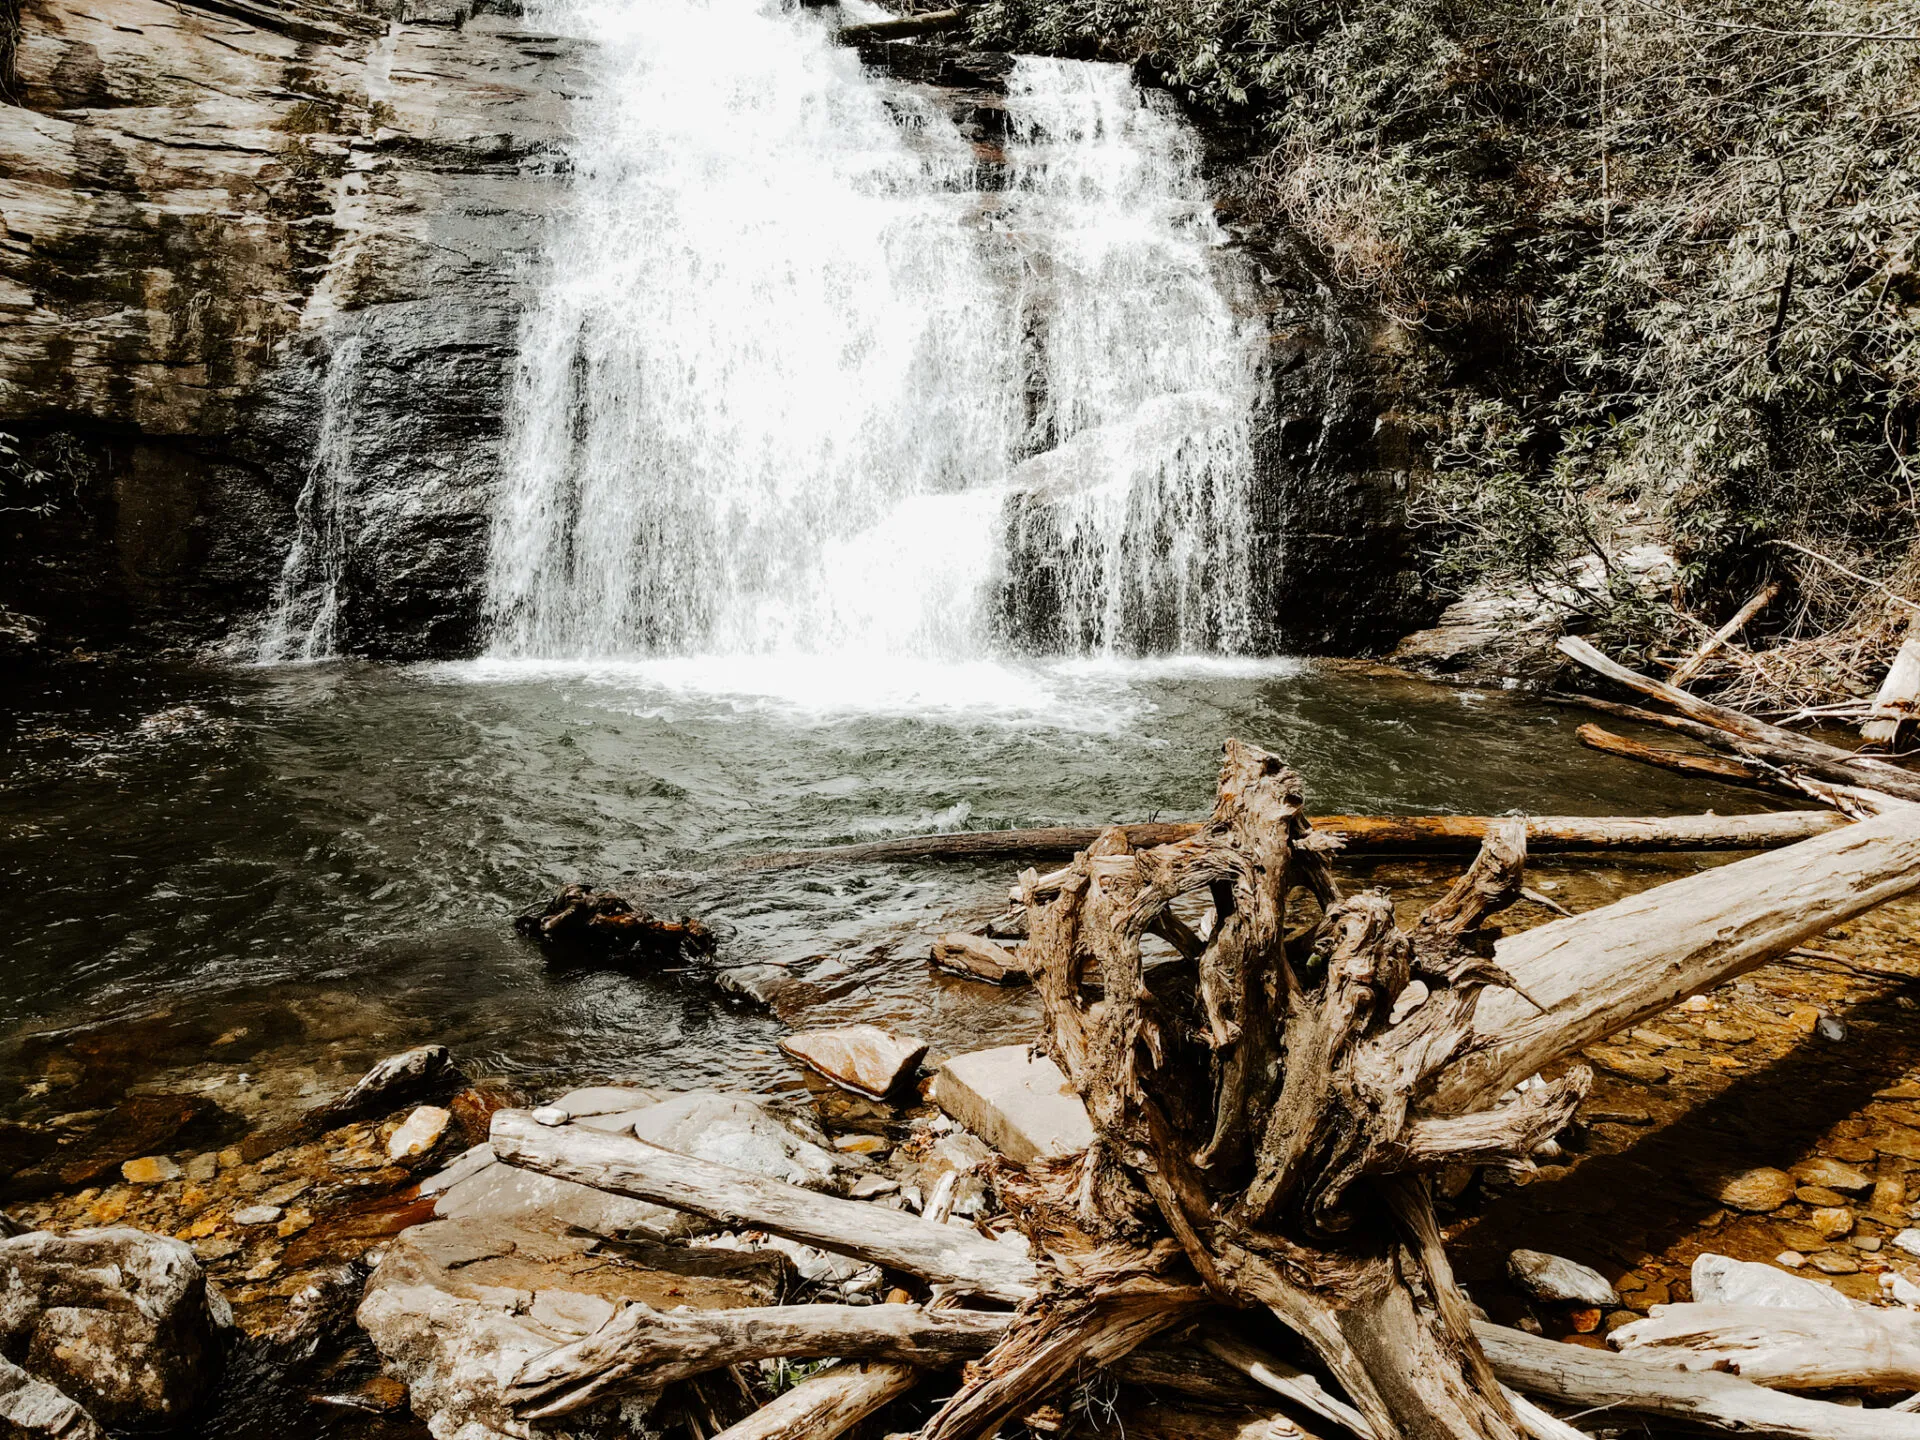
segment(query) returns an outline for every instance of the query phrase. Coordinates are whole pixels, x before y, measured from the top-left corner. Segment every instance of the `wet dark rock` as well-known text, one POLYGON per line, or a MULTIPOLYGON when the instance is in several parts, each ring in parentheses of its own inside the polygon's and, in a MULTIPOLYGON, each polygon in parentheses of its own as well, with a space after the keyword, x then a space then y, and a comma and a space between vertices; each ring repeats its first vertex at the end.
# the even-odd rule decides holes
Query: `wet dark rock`
POLYGON ((234 1118, 203 1096, 157 1095, 130 1097, 69 1142, 50 1151, 39 1150, 40 1158, 0 1182, 0 1200, 27 1199, 118 1178, 121 1167, 127 1162, 163 1154, 166 1150, 212 1141, 232 1127, 234 1118))
POLYGON ((185 1243, 127 1228, 55 1234, 40 1232, 0 1242, 0 1347, 23 1356, 27 1371, 75 1399, 101 1424, 115 1428, 165 1428, 180 1424, 208 1399, 217 1377, 231 1314, 185 1243))
POLYGON ((377 1062, 348 1092, 330 1104, 308 1113, 305 1126, 314 1133, 355 1120, 384 1115, 407 1105, 448 1098, 470 1086, 467 1078, 453 1063, 445 1045, 423 1045, 377 1062))
POLYGON ((555 959, 627 963, 649 966, 669 965, 712 955, 717 947, 713 933, 696 918, 684 916, 676 920, 657 917, 614 892, 571 884, 548 901, 528 908, 515 919, 515 930, 538 943, 555 959))

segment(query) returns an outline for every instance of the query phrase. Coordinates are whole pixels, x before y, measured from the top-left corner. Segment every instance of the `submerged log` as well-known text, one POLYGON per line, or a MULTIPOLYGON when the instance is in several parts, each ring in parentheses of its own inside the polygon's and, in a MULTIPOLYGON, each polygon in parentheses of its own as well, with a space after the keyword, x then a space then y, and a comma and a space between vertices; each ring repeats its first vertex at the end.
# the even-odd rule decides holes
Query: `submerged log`
POLYGON ((661 918, 636 907, 616 893, 582 885, 569 885, 550 900, 528 907, 515 919, 515 929, 558 956, 596 959, 631 959, 652 964, 668 964, 712 954, 717 946, 712 932, 699 920, 684 916, 677 920, 661 918))
MULTIPOLYGON (((1760 849, 1791 844, 1844 823, 1840 817, 1809 810, 1726 816, 1712 814, 1669 817, 1544 816, 1527 818, 1527 843, 1532 853, 1633 851, 1674 852, 1760 849)), ((1093 844, 1107 830, 1094 827, 1048 827, 1037 829, 947 833, 757 856, 742 862, 740 868, 757 871, 832 864, 999 860, 1021 858, 1069 857, 1093 844)), ((1335 815, 1311 819, 1314 832, 1337 841, 1343 854, 1355 856, 1473 854, 1499 817, 1438 815, 1400 817, 1335 815)), ((1201 822, 1153 822, 1119 826, 1132 849, 1147 849, 1188 839, 1201 828, 1201 822)))
POLYGON ((1855 1408, 1781 1393, 1728 1374, 1712 1371, 1686 1372, 1598 1350, 1555 1342, 1484 1322, 1474 1322, 1474 1332, 1498 1375, 1515 1388, 1582 1409, 1653 1416, 1712 1432, 1763 1440, 1920 1440, 1920 1416, 1891 1410, 1855 1408))
POLYGON ((1715 755, 1707 755, 1654 746, 1611 732, 1596 724, 1581 724, 1576 733, 1580 742, 1591 749, 1691 776, 1779 792, 1799 794, 1765 771, 1747 761, 1715 755))
POLYGON ((504 1109, 493 1116, 489 1141, 498 1160, 618 1194, 666 1205, 732 1225, 745 1224, 914 1275, 965 1293, 1018 1302, 1032 1294, 1039 1274, 1033 1262, 1011 1246, 989 1240, 968 1228, 934 1223, 907 1213, 823 1195, 780 1181, 671 1152, 633 1138, 574 1126, 544 1127, 525 1112, 504 1109))

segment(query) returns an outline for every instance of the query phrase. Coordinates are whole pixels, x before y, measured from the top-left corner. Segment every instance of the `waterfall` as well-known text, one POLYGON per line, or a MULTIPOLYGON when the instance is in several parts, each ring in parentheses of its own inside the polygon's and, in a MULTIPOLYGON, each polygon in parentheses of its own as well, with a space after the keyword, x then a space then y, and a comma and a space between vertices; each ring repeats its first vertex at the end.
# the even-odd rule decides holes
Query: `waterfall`
POLYGON ((869 75, 818 14, 751 0, 558 0, 541 22, 597 39, 601 71, 573 126, 571 207, 552 227, 541 292, 526 317, 487 581, 495 654, 548 657, 856 653, 954 660, 1016 647, 1100 651, 1243 650, 1249 646, 1251 440, 1264 333, 1229 301, 1233 267, 1204 192, 1194 140, 1162 96, 1141 93, 1121 66, 1021 59, 1010 75, 1005 153, 967 138, 928 92, 869 75))
POLYGON ((356 336, 335 342, 323 359, 318 424, 306 478, 295 507, 295 531, 255 658, 262 663, 323 660, 336 654, 342 593, 348 561, 349 516, 354 476, 355 421, 363 387, 364 342, 356 336))

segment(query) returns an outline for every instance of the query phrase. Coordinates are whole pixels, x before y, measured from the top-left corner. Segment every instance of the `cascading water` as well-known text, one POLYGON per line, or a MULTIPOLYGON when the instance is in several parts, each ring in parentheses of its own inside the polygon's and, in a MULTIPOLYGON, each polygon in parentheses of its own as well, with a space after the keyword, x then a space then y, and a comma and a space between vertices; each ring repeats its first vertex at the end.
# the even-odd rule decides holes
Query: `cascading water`
POLYGON ((342 590, 348 558, 348 517, 354 473, 354 424, 362 387, 364 344, 357 336, 337 342, 324 359, 317 434, 306 480, 295 506, 295 531, 265 628, 258 639, 255 658, 264 664, 330 658, 337 650, 342 590))
POLYGON ((923 92, 869 76, 813 12, 784 13, 758 0, 579 0, 540 18, 601 41, 603 74, 575 124, 573 211, 555 224, 544 292, 526 320, 508 461, 495 513, 488 588, 496 654, 546 657, 866 653, 953 660, 1019 644, 1075 651, 1245 649, 1249 643, 1251 435, 1262 333, 1234 310, 1192 139, 1159 96, 1142 96, 1121 67, 1022 59, 1010 78, 1004 188, 985 189, 990 149, 973 145, 923 92))

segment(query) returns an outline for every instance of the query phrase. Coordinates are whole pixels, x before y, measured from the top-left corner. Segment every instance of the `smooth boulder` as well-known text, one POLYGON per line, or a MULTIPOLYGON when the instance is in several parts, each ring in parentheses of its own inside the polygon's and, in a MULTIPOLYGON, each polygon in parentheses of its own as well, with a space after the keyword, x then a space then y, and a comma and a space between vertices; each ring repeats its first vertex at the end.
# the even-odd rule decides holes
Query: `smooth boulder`
POLYGON ((929 1047, 925 1041, 895 1036, 870 1024, 796 1033, 780 1041, 782 1051, 839 1086, 872 1099, 883 1099, 917 1066, 929 1047))
POLYGON ((1519 1249, 1511 1253, 1508 1262, 1509 1275, 1519 1287, 1536 1299, 1550 1303, 1588 1307, 1614 1308, 1621 1304, 1615 1288, 1603 1275, 1589 1267, 1559 1256, 1533 1250, 1519 1249))

